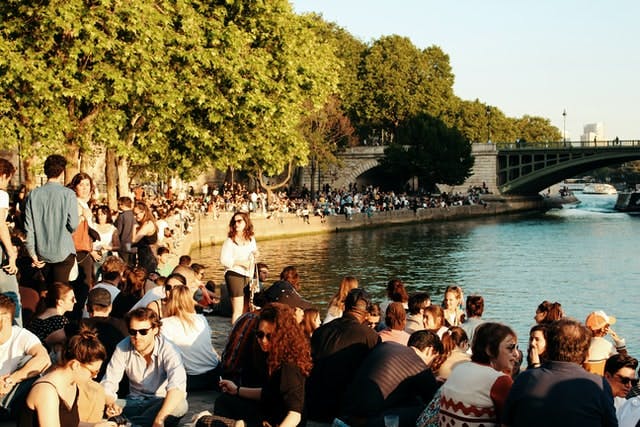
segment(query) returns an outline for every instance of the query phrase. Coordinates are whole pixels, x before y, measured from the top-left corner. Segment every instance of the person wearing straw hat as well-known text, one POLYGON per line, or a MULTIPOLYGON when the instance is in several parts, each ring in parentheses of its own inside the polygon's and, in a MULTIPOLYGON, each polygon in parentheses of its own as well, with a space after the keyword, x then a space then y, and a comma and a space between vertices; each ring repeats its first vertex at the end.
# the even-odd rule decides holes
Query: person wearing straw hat
POLYGON ((587 359, 584 364, 585 369, 589 371, 600 375, 604 375, 604 369, 606 361, 609 357, 619 353, 627 355, 625 340, 617 335, 610 325, 616 324, 616 318, 607 314, 601 310, 590 312, 585 321, 585 326, 592 332, 592 337, 589 348, 587 359), (610 335, 615 345, 605 338, 606 335, 610 335))

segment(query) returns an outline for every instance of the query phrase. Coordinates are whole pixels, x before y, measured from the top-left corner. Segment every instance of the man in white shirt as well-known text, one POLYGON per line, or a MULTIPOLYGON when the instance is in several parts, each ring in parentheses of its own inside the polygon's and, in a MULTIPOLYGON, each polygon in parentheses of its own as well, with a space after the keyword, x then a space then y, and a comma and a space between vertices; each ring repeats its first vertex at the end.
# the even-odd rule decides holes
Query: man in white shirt
POLYGON ((14 411, 21 408, 32 384, 44 370, 48 368, 51 364, 47 351, 37 337, 29 331, 18 326, 12 325, 13 314, 15 310, 15 304, 12 299, 5 295, 0 294, 0 421, 16 417, 14 411))

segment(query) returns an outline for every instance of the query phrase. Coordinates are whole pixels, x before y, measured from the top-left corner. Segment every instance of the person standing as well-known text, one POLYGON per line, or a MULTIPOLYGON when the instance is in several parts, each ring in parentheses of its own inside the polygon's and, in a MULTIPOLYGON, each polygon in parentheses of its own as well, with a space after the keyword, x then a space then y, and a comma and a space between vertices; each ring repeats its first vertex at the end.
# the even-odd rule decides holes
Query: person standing
POLYGON ((79 221, 76 192, 63 186, 66 160, 62 155, 51 155, 45 160, 44 169, 47 181, 44 185, 31 191, 28 197, 25 210, 26 248, 36 268, 42 268, 46 283, 61 282, 69 282, 70 273, 75 263, 76 253, 72 235, 78 226, 79 221))
POLYGON ((157 241, 157 228, 153 214, 150 208, 144 202, 136 201, 133 210, 134 216, 137 222, 137 226, 131 242, 137 249, 137 265, 146 269, 147 273, 156 272, 158 263, 155 254, 155 245, 157 241))
POLYGON ((256 242, 254 236, 253 225, 247 213, 243 212, 237 212, 232 217, 229 224, 229 229, 228 236, 223 245, 221 251, 220 260, 225 269, 225 280, 231 300, 232 310, 231 323, 233 324, 242 313, 244 304, 244 289, 250 282, 254 273, 254 266, 258 251, 256 242))
POLYGON ((84 308, 88 293, 94 284, 94 256, 98 257, 97 253, 93 253, 93 240, 90 235, 89 229, 93 226, 93 214, 89 204, 91 203, 91 196, 93 189, 93 182, 90 176, 86 173, 80 172, 74 176, 67 186, 75 192, 77 199, 77 207, 79 219, 79 225, 72 235, 76 253, 76 259, 78 266, 78 277, 72 283, 76 299, 76 304, 70 316, 73 319, 78 320, 82 317, 82 313, 84 308))
POLYGON ((0 158, 0 220, 0 256, 2 263, 2 268, 0 268, 0 293, 9 296, 15 303, 15 310, 14 319, 19 326, 22 326, 22 321, 19 288, 16 276, 18 270, 16 265, 17 251, 11 240, 10 232, 6 220, 9 210, 9 196, 6 189, 15 171, 14 166, 6 159, 0 158))
POLYGON ((124 260, 127 265, 131 267, 135 266, 135 255, 132 251, 131 246, 136 222, 134 216, 132 208, 132 202, 130 197, 118 197, 118 208, 120 212, 116 218, 115 225, 117 230, 120 247, 117 254, 124 260))

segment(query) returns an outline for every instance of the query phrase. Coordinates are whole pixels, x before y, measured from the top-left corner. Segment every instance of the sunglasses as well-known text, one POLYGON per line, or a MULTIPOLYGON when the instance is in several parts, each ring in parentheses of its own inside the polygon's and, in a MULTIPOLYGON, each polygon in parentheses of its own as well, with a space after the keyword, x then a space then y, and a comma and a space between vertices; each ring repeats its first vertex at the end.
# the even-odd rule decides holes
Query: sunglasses
POLYGON ((99 373, 100 370, 93 370, 88 366, 83 364, 79 364, 84 368, 91 374, 91 378, 95 378, 99 373))
POLYGON ((143 336, 146 336, 148 333, 152 328, 137 329, 129 328, 128 331, 129 335, 132 336, 136 336, 138 333, 143 336))
POLYGON ((618 378, 621 384, 626 386, 627 385, 632 384, 630 385, 635 386, 638 384, 639 380, 638 378, 631 378, 618 375, 616 375, 618 378))
POLYGON ((263 331, 256 331, 255 335, 258 340, 262 340, 266 338, 267 341, 270 341, 272 337, 272 334, 270 333, 266 333, 263 331))

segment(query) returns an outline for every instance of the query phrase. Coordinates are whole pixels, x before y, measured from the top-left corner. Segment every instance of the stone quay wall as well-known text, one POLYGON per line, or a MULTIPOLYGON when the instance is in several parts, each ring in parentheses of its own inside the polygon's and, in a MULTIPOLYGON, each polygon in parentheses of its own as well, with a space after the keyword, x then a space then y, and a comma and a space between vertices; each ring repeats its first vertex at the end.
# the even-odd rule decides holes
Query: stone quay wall
MULTIPOLYGON (((305 223, 302 218, 290 213, 285 215, 281 219, 276 217, 267 218, 258 213, 253 213, 251 216, 257 240, 264 240, 299 236, 311 234, 328 233, 357 229, 382 227, 392 225, 415 223, 430 221, 451 221, 482 217, 489 217, 528 211, 543 210, 542 198, 536 197, 511 197, 507 198, 500 196, 482 195, 486 205, 476 205, 454 206, 446 208, 431 208, 414 210, 398 210, 382 212, 375 212, 370 216, 365 213, 353 214, 350 220, 343 215, 328 216, 323 224, 319 216, 311 216, 309 224, 305 223)), ((186 235, 181 247, 186 252, 199 247, 205 247, 221 244, 226 238, 231 212, 224 212, 216 220, 210 215, 199 215, 192 227, 192 232, 186 235)))

